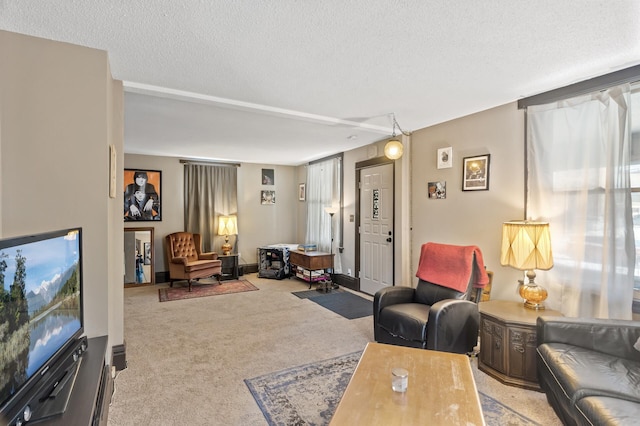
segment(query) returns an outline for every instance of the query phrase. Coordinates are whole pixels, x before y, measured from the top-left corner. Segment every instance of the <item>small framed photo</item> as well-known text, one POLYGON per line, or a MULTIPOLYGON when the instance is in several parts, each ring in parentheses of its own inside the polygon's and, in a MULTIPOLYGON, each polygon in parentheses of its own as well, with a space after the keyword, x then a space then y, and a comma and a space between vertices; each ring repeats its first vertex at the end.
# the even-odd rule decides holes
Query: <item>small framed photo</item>
POLYGON ((446 181, 439 181, 435 182, 428 182, 428 198, 433 199, 446 199, 446 181))
POLYGON ((275 191, 271 190, 262 190, 261 193, 261 204, 264 205, 274 205, 276 201, 275 195, 275 191))
POLYGON ((262 176, 261 181, 262 179, 262 185, 273 185, 275 184, 274 179, 274 169, 262 169, 262 176))
POLYGON ((490 164, 490 154, 485 155, 470 157, 465 157, 463 160, 463 185, 462 190, 466 191, 489 190, 490 164))
POLYGON ((437 169, 451 168, 453 164, 452 151, 452 147, 447 147, 445 148, 441 148, 437 150, 437 169))
POLYGON ((162 217, 161 214, 161 171, 155 170, 124 169, 124 221, 160 221, 162 217))
POLYGON ((305 201, 306 199, 306 187, 305 183, 301 183, 300 185, 299 183, 299 191, 298 195, 299 201, 305 201))

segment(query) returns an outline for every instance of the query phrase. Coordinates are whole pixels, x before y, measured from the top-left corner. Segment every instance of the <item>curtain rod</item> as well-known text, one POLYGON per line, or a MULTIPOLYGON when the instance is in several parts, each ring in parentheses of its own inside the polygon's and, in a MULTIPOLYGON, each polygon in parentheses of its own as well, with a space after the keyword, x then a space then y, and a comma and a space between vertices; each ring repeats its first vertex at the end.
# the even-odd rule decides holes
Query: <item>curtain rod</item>
POLYGON ((640 65, 636 65, 631 67, 576 83, 570 85, 518 100, 518 109, 522 109, 531 106, 549 103, 610 88, 614 86, 626 83, 634 83, 640 80, 640 65))
POLYGON ((195 160, 185 159, 181 159, 178 161, 182 164, 206 165, 225 167, 241 167, 240 163, 223 162, 217 161, 212 161, 193 159, 195 160))

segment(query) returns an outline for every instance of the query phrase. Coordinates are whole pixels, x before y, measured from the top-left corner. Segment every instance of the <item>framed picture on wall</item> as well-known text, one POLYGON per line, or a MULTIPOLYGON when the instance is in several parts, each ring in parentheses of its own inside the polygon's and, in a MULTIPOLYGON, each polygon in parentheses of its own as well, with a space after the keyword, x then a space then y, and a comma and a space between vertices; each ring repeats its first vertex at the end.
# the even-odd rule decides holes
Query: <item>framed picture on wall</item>
POLYGON ((274 205, 276 200, 275 195, 275 191, 269 190, 262 190, 261 193, 261 204, 264 205, 274 205))
POLYGON ((151 243, 149 242, 145 242, 143 243, 144 251, 144 262, 143 260, 144 265, 150 265, 151 263, 151 243))
POLYGON ((441 148, 437 150, 437 169, 451 168, 453 164, 452 151, 452 147, 448 147, 446 148, 441 148))
POLYGON ((262 184, 265 185, 273 185, 275 184, 274 180, 275 178, 274 173, 274 169, 262 169, 262 184))
POLYGON ((471 157, 465 157, 463 160, 463 191, 489 190, 489 180, 490 170, 489 166, 490 162, 490 154, 471 157))
POLYGON ((305 183, 301 183, 300 185, 299 183, 299 192, 298 197, 299 195, 299 201, 305 201, 306 199, 306 187, 305 183))
POLYGON ((124 221, 161 221, 161 171, 154 170, 124 169, 124 221))

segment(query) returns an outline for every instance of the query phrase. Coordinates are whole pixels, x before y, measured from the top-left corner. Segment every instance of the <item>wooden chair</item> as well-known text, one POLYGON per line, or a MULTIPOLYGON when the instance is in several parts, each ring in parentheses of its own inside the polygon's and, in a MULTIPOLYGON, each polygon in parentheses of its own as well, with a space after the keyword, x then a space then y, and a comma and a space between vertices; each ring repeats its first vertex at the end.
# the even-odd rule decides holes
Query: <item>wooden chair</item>
POLYGON ((216 275, 219 283, 222 270, 221 260, 219 260, 217 252, 202 253, 201 248, 201 235, 185 232, 177 232, 165 236, 165 244, 169 269, 170 287, 172 287, 174 281, 184 280, 188 280, 189 291, 191 291, 193 279, 197 281, 201 278, 211 277, 216 275))

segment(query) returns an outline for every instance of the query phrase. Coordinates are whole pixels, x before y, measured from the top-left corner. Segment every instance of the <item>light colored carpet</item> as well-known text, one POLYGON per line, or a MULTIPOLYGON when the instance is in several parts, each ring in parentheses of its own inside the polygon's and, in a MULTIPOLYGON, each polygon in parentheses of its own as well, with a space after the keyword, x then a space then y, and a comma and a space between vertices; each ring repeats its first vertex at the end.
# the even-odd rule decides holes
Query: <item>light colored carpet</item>
MULTIPOLYGON (((257 291, 159 303, 157 289, 167 284, 125 289, 124 311, 126 348, 128 368, 118 373, 109 413, 109 425, 267 425, 265 418, 243 380, 362 350, 373 337, 372 316, 348 320, 311 301, 297 298, 290 292, 305 290, 308 284, 296 279, 275 280, 261 279, 252 274, 244 276, 261 290, 257 291)), ((479 390, 535 421, 546 426, 561 424, 547 403, 544 394, 505 386, 479 371, 472 359, 474 376, 479 390)))

